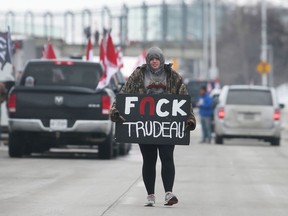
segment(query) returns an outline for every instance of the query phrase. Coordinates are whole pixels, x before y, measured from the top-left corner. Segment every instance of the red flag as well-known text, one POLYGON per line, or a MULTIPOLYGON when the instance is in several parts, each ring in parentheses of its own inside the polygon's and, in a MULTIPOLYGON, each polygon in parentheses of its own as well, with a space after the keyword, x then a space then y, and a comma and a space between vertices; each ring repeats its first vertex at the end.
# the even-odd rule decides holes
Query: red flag
POLYGON ((121 47, 118 47, 116 51, 117 58, 117 62, 118 68, 123 68, 124 67, 123 60, 123 53, 121 47))
POLYGON ((49 59, 56 59, 56 57, 53 47, 52 43, 49 41, 48 42, 46 46, 44 46, 44 49, 42 54, 43 55, 42 58, 49 59))
POLYGON ((93 55, 93 48, 91 38, 89 38, 88 41, 86 52, 86 60, 89 61, 93 61, 94 56, 93 55))
POLYGON ((16 50, 19 49, 20 49, 20 44, 19 40, 15 40, 14 45, 14 46, 16 50))
POLYGON ((106 53, 107 55, 106 56, 108 61, 111 65, 112 66, 117 67, 117 56, 115 50, 114 44, 113 43, 112 38, 110 34, 108 34, 107 42, 106 53))
POLYGON ((97 87, 97 89, 102 89, 109 84, 111 77, 119 70, 117 64, 117 57, 111 35, 108 32, 107 39, 107 43, 105 47, 104 42, 103 38, 100 45, 100 52, 99 57, 100 55, 100 61, 104 63, 103 65, 104 67, 104 73, 102 77, 101 77, 97 87))
POLYGON ((99 56, 101 64, 102 63, 104 71, 103 76, 102 75, 101 80, 106 78, 106 63, 105 59, 106 53, 104 47, 105 40, 103 38, 100 43, 99 52, 99 56))

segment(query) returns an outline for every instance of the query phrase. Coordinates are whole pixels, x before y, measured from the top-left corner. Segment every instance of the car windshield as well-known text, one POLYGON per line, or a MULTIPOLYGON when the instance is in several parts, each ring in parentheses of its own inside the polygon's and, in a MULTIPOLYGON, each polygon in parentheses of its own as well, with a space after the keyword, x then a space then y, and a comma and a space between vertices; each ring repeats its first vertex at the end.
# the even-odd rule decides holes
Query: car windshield
POLYGON ((27 68, 21 79, 21 85, 32 86, 73 86, 90 88, 95 89, 97 85, 102 74, 101 67, 95 64, 86 64, 60 65, 48 63, 41 63, 37 64, 30 64, 27 68))
POLYGON ((268 106, 272 106, 273 104, 272 98, 271 91, 267 90, 260 90, 236 89, 230 89, 228 93, 227 99, 226 103, 229 105, 254 105, 259 106, 257 105, 268 106))

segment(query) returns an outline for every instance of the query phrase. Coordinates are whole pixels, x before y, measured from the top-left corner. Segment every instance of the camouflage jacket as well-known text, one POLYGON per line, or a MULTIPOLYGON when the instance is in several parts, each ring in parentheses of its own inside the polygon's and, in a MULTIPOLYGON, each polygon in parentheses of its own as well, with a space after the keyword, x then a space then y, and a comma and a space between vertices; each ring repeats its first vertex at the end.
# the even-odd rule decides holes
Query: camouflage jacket
POLYGON ((1 82, 0 83, 0 104, 5 101, 6 97, 6 91, 5 84, 1 82))
MULTIPOLYGON (((144 64, 140 67, 137 67, 134 71, 129 77, 126 83, 122 88, 119 93, 122 94, 144 94, 146 93, 146 89, 144 83, 144 76, 146 69, 146 64, 144 64)), ((166 92, 169 94, 175 94, 188 95, 187 87, 186 86, 183 82, 182 78, 179 73, 178 73, 172 69, 172 64, 165 64, 164 67, 166 74, 167 72, 166 85, 166 92)), ((196 126, 196 120, 193 112, 192 103, 191 106, 191 111, 187 121, 192 127, 189 128, 192 130, 194 130, 196 126)), ((112 122, 114 117, 113 113, 117 112, 116 106, 116 103, 114 103, 110 111, 111 117, 112 122)))

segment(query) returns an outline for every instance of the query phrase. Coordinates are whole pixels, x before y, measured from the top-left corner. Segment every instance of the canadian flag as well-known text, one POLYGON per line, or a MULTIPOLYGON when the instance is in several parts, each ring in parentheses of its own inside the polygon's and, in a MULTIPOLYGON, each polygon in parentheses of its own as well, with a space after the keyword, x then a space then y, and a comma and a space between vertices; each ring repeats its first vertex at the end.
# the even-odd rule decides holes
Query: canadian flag
POLYGON ((214 82, 214 86, 216 86, 213 88, 217 89, 221 89, 220 82, 219 84, 219 80, 217 77, 214 82))
POLYGON ((94 56, 93 55, 93 48, 91 38, 89 38, 88 41, 86 52, 86 60, 89 61, 93 61, 94 56))
POLYGON ((209 94, 212 90, 212 86, 210 81, 207 82, 207 86, 206 89, 207 87, 207 91, 209 94))
POLYGON ((121 47, 119 47, 116 49, 117 61, 118 68, 123 68, 124 67, 123 60, 123 53, 121 47))
POLYGON ((96 89, 102 89, 108 85, 112 76, 116 73, 117 73, 119 69, 118 67, 117 58, 117 54, 116 54, 114 45, 110 33, 108 33, 106 37, 106 39, 102 39, 100 45, 100 54, 99 52, 100 61, 103 65, 104 69, 104 72, 98 84, 96 89))
POLYGON ((48 42, 45 46, 44 44, 44 48, 42 54, 42 58, 47 59, 56 59, 56 56, 54 51, 53 46, 51 42, 52 41, 48 41, 48 42))
POLYGON ((139 67, 137 66, 141 66, 141 65, 146 63, 146 49, 143 49, 140 55, 138 56, 137 61, 135 65, 135 68, 139 67))

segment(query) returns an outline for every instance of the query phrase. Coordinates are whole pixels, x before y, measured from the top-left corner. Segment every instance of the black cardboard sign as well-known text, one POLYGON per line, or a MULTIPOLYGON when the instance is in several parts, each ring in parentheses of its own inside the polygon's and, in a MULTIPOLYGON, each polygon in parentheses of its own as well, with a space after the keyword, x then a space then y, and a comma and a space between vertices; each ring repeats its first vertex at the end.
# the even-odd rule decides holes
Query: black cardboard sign
POLYGON ((122 143, 158 144, 181 145, 189 145, 190 141, 190 131, 185 129, 186 127, 186 122, 190 112, 190 107, 191 99, 189 95, 158 94, 152 95, 142 94, 144 95, 122 94, 118 94, 116 97, 116 107, 119 111, 121 116, 125 118, 126 122, 116 122, 116 141, 122 143))

